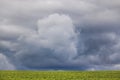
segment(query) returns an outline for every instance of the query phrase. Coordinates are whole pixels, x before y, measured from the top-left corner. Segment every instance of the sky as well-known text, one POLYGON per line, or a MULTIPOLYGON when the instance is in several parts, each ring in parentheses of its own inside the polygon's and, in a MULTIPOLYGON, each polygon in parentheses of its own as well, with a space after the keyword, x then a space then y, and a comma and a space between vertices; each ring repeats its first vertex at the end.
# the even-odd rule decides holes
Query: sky
POLYGON ((0 70, 120 70, 120 0, 0 0, 0 70))

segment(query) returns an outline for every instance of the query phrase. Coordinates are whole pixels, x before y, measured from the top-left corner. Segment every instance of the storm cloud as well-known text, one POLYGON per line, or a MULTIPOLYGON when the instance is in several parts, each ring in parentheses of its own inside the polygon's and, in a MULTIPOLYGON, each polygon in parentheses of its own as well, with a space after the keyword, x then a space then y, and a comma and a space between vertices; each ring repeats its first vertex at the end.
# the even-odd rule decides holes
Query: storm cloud
POLYGON ((115 70, 120 69, 120 58, 119 60, 120 54, 120 27, 120 1, 116 0, 112 1, 108 0, 102 0, 98 1, 94 0, 10 0, 12 1, 6 0, 0 0, 0 69, 12 70, 15 69, 35 69, 33 70, 40 69, 52 69, 85 70, 115 70))

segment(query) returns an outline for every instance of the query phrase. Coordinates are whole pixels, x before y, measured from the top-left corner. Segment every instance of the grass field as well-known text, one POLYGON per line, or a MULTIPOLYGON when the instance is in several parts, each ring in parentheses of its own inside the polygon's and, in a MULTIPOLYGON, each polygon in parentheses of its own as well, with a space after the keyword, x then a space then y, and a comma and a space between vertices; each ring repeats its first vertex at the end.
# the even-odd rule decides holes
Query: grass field
POLYGON ((0 71, 0 80, 120 80, 120 71, 0 71))

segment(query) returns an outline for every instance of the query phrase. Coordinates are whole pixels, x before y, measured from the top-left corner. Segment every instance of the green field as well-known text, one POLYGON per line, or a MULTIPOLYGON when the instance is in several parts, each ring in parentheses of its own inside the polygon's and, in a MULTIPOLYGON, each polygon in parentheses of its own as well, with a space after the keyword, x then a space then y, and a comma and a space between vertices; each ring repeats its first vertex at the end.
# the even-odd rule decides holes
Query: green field
POLYGON ((120 71, 0 71, 0 80, 120 80, 120 71))

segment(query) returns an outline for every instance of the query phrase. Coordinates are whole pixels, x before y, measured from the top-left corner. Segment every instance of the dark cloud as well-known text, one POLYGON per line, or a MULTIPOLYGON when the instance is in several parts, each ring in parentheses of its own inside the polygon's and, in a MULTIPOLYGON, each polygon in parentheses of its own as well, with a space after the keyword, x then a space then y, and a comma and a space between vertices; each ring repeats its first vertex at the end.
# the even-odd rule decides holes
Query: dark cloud
POLYGON ((15 68, 9 61, 6 56, 1 53, 0 54, 0 69, 5 70, 14 70, 15 68))
POLYGON ((1 0, 0 3, 0 59, 0 69, 66 69, 97 70, 103 70, 107 69, 109 70, 116 69, 120 69, 120 61, 119 57, 120 57, 119 51, 120 43, 120 22, 119 24, 120 18, 120 11, 119 9, 120 5, 120 1, 116 0, 112 1, 108 0, 102 0, 98 1, 94 0, 60 0, 62 1, 54 0, 10 0, 12 1, 6 0, 1 0))

